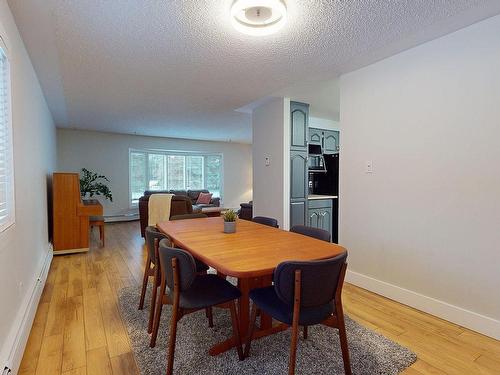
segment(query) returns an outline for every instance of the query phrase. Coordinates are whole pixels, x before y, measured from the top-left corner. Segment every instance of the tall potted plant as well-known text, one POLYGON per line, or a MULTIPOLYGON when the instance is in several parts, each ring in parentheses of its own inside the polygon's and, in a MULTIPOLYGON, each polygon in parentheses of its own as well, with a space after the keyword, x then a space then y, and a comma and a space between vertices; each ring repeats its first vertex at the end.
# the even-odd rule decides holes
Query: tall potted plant
POLYGON ((109 182, 108 178, 104 175, 100 175, 85 168, 82 168, 80 179, 80 190, 82 198, 88 197, 92 197, 95 195, 101 195, 108 199, 112 202, 112 195, 111 191, 105 182, 109 182))

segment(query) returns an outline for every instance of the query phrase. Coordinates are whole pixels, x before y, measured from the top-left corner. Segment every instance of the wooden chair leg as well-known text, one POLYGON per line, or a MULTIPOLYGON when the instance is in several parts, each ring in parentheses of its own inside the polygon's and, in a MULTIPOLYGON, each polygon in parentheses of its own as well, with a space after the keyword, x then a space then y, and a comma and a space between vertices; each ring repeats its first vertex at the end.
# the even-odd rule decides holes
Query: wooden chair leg
POLYGON ((213 328, 213 316, 212 307, 209 307, 205 309, 205 313, 207 318, 208 318, 209 328, 213 328))
POLYGON ((308 326, 304 326, 303 329, 303 338, 306 339, 308 338, 308 326))
POLYGON ((103 224, 99 226, 100 239, 103 247, 105 246, 104 231, 104 224, 103 224))
POLYGON ((143 281, 141 292, 139 307, 139 310, 142 310, 144 306, 145 292, 146 294, 147 285, 149 277, 148 272, 150 268, 150 263, 151 263, 150 259, 148 255, 144 272, 143 281))
POLYGON ((257 306, 253 303, 252 310, 250 321, 250 325, 248 335, 246 339, 246 341, 244 353, 244 358, 248 357, 249 355, 251 344, 252 338, 254 331, 256 323, 257 315, 257 306))
POLYGON ((156 306, 157 294, 158 286, 155 281, 153 284, 151 296, 150 310, 149 314, 148 329, 148 333, 152 333, 153 327, 153 323, 155 314, 156 306))
POLYGON ((167 375, 173 375, 173 369, 175 350, 176 339, 177 327, 178 318, 179 314, 178 303, 174 303, 171 319, 170 336, 168 352, 167 375))
POLYGON ((230 308, 232 323, 233 335, 236 341, 236 347, 238 355, 240 361, 244 359, 240 336, 239 331, 239 326, 238 317, 236 311, 236 300, 230 302, 230 308))
POLYGON ((156 304, 154 316, 154 320, 152 333, 151 337, 150 346, 151 348, 155 347, 158 333, 161 315, 163 304, 163 296, 165 293, 166 289, 166 285, 162 282, 159 293, 157 296, 156 300, 156 304))
MULTIPOLYGON (((179 284, 179 278, 177 258, 172 258, 173 281, 174 285, 173 292, 174 293, 172 311, 170 332, 170 336, 168 352, 167 367, 167 375, 173 375, 173 366, 174 362, 175 350, 177 327, 177 323, 182 315, 179 311, 179 301, 180 297, 179 284)), ((166 283, 162 277, 162 288, 166 283)))
POLYGON ((350 360, 348 345, 347 337, 344 318, 342 306, 340 303, 336 307, 336 311, 338 326, 339 335, 344 365, 345 373, 347 375, 352 375, 350 360))
POLYGON ((298 321, 292 324, 292 334, 290 352, 289 365, 289 369, 288 374, 291 375, 295 374, 296 356, 297 345, 298 337, 298 332, 299 328, 298 325, 298 321))
POLYGON ((301 273, 300 269, 295 271, 294 294, 294 307, 293 311, 292 332, 290 351, 289 364, 289 368, 288 375, 295 375, 296 356, 299 326, 299 322, 301 297, 301 273))

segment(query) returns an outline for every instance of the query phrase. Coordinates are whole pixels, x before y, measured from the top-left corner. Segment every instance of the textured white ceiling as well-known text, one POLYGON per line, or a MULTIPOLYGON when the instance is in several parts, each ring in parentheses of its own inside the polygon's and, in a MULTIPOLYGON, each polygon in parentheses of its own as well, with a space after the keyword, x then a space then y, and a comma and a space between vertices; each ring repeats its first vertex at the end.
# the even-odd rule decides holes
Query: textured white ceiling
POLYGON ((57 126, 149 135, 249 142, 251 138, 250 116, 235 110, 259 99, 276 93, 290 95, 293 99, 310 100, 315 115, 338 118, 338 89, 334 80, 338 75, 465 26, 500 12, 500 0, 351 0, 286 0, 290 15, 288 24, 277 34, 266 37, 253 37, 240 34, 231 27, 227 13, 233 0, 106 0, 8 0, 37 72, 57 126))

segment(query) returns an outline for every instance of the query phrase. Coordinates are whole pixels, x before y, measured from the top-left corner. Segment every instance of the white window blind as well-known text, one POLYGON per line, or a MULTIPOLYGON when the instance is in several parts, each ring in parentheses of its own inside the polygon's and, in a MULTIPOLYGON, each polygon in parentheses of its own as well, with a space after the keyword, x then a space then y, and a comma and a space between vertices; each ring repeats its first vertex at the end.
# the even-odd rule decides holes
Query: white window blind
POLYGON ((4 230, 14 223, 14 191, 13 168, 12 132, 11 113, 10 80, 10 74, 9 63, 3 42, 0 38, 0 232, 4 230))

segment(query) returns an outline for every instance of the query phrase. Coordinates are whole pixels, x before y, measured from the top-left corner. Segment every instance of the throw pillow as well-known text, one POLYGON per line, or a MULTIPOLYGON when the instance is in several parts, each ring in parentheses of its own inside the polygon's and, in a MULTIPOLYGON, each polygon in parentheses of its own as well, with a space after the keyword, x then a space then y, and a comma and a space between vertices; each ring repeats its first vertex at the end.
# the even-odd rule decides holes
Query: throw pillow
POLYGON ((201 192, 198 197, 196 204, 210 204, 211 199, 213 194, 211 193, 205 193, 201 192))

